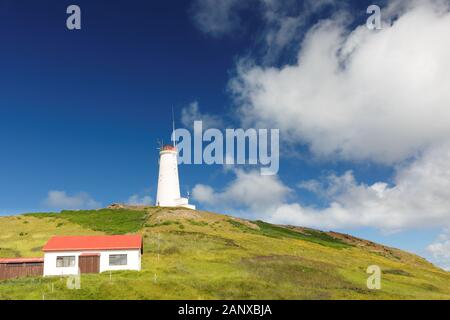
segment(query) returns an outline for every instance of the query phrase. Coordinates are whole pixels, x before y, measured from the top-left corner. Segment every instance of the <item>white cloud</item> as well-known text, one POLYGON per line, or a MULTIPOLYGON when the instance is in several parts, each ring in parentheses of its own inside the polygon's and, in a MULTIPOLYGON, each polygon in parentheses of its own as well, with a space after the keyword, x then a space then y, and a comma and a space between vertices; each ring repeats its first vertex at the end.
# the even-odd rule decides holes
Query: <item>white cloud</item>
POLYGON ((240 8, 246 1, 234 0, 223 0, 219 1, 215 0, 195 0, 190 10, 195 24, 202 32, 216 37, 224 35, 232 31, 236 30, 240 23, 240 19, 238 12, 240 8))
POLYGON ((239 78, 231 86, 244 102, 242 109, 247 121, 275 125, 290 133, 294 143, 299 141, 309 144, 313 153, 320 156, 331 157, 335 156, 352 160, 365 160, 397 165, 392 185, 382 181, 371 185, 357 182, 351 172, 338 176, 331 175, 325 182, 313 181, 301 182, 300 187, 316 193, 330 201, 326 208, 305 207, 298 203, 285 203, 272 212, 267 212, 267 218, 274 222, 295 224, 323 228, 373 227, 393 231, 409 228, 441 227, 450 225, 450 111, 450 78, 447 74, 450 70, 450 38, 444 36, 450 28, 449 1, 408 2, 398 1, 387 10, 387 21, 399 13, 399 18, 379 32, 373 32, 362 26, 348 33, 340 20, 321 22, 310 31, 302 47, 297 64, 279 69, 256 67, 241 69, 239 78), (414 158, 409 163, 404 160, 414 158))
POLYGON ((55 209, 93 209, 98 208, 102 205, 93 199, 90 195, 84 192, 79 193, 74 195, 69 195, 64 191, 53 190, 48 192, 48 197, 44 200, 44 204, 49 207, 55 209))
MULTIPOLYGON (((382 31, 371 31, 364 25, 349 32, 343 19, 337 18, 321 22, 309 31, 298 54, 298 63, 280 68, 251 65, 239 65, 237 77, 231 81, 230 86, 241 109, 245 125, 253 124, 281 128, 281 137, 289 138, 292 143, 306 143, 315 155, 353 160, 367 160, 389 164, 397 163, 450 136, 450 76, 450 38, 447 33, 450 28, 450 15, 448 6, 442 6, 442 1, 419 1, 408 7, 392 25, 385 24, 382 31)), ((394 14, 390 8, 389 15, 394 14)))
POLYGON ((217 204, 217 196, 215 193, 214 189, 210 186, 201 184, 196 184, 192 191, 192 195, 193 199, 202 203, 209 204, 217 204))
POLYGON ((436 241, 428 246, 427 250, 432 256, 436 262, 446 270, 450 272, 450 230, 446 230, 446 232, 440 235, 436 241))
POLYGON ((245 20, 241 16, 244 12, 249 13, 247 9, 251 8, 251 13, 253 22, 258 21, 260 23, 259 28, 258 35, 256 38, 258 43, 262 39, 263 47, 262 54, 265 61, 274 61, 285 48, 298 47, 298 41, 304 34, 303 28, 308 21, 309 17, 325 8, 345 7, 346 3, 332 0, 220 0, 195 0, 191 8, 191 14, 194 22, 198 29, 204 33, 216 37, 220 37, 231 34, 235 37, 238 29, 242 35, 242 29, 246 29, 245 20))
POLYGON ((214 128, 220 128, 223 126, 223 122, 221 118, 215 115, 208 114, 204 114, 200 112, 198 102, 194 101, 186 107, 182 109, 181 117, 181 121, 183 125, 187 128, 192 128, 195 121, 203 121, 203 129, 214 128))
POLYGON ((301 1, 289 0, 261 0, 262 6, 262 11, 263 20, 265 25, 262 32, 264 35, 264 44, 265 49, 264 56, 264 62, 276 61, 277 57, 286 49, 298 49, 300 40, 303 36, 305 26, 308 22, 310 16, 322 11, 322 9, 332 7, 335 11, 338 7, 345 6, 345 2, 338 2, 331 0, 305 0, 301 1))
POLYGON ((270 208, 274 209, 286 200, 291 192, 291 189, 286 186, 279 180, 277 176, 262 176, 259 171, 254 171, 246 172, 242 170, 234 170, 236 177, 222 192, 215 192, 212 187, 200 184, 195 186, 192 191, 192 195, 195 201, 220 208, 248 208, 254 213, 258 213, 262 211, 267 212, 270 208))
POLYGON ((149 196, 148 195, 144 196, 140 196, 137 194, 133 194, 135 195, 130 196, 127 201, 126 204, 131 205, 135 205, 150 206, 154 204, 153 201, 153 199, 149 196))
POLYGON ((242 212, 257 214, 265 220, 277 223, 298 225, 326 229, 365 227, 373 227, 386 231, 393 232, 411 228, 418 228, 450 226, 450 144, 444 144, 428 150, 420 157, 409 164, 398 167, 392 185, 382 181, 369 185, 358 183, 350 171, 340 176, 331 175, 323 181, 310 181, 300 184, 301 187, 317 193, 328 201, 328 206, 321 208, 304 206, 298 203, 287 201, 291 192, 290 188, 286 186, 275 176, 264 177, 255 172, 246 173, 238 170, 236 178, 223 192, 216 193, 210 186, 197 185, 193 191, 194 198, 199 202, 220 207, 230 207, 242 212))
POLYGON ((450 144, 445 144, 426 151, 425 154, 410 164, 398 168, 392 186, 384 182, 379 182, 369 185, 357 183, 354 178, 352 173, 348 172, 342 176, 330 176, 326 182, 326 187, 317 191, 317 184, 312 184, 317 192, 327 197, 330 202, 329 206, 323 209, 303 207, 298 204, 286 204, 280 207, 269 217, 273 221, 326 228, 353 227, 375 227, 379 229, 394 231, 409 228, 418 228, 450 226, 450 144))
MULTIPOLYGON (((450 154, 450 99, 450 39, 447 35, 450 28, 449 1, 410 1, 396 0, 383 10, 384 30, 373 31, 362 25, 349 32, 345 14, 318 23, 307 34, 301 46, 296 63, 279 68, 245 64, 238 65, 237 76, 229 83, 243 117, 244 127, 250 125, 280 128, 281 134, 293 144, 307 144, 314 155, 326 158, 376 162, 397 166, 393 186, 383 181, 370 185, 358 183, 350 172, 342 176, 330 176, 324 188, 318 181, 303 182, 301 186, 327 198, 329 206, 325 208, 305 207, 298 203, 268 201, 279 205, 274 209, 266 205, 265 216, 277 222, 329 228, 368 226, 392 230, 428 226, 450 225, 450 154)), ((211 187, 200 186, 196 189, 198 200, 212 204, 219 203, 256 209, 254 204, 271 195, 269 186, 264 183, 250 186, 243 192, 236 192, 244 181, 250 181, 244 172, 239 172, 236 179, 224 192, 216 193, 211 187)), ((292 38, 290 34, 300 22, 283 18, 287 15, 276 2, 265 0, 265 21, 279 26, 265 29, 274 42, 281 47, 292 38), (292 28, 283 26, 278 23, 292 23, 292 28)), ((286 188, 279 180, 274 180, 281 189, 286 188)))

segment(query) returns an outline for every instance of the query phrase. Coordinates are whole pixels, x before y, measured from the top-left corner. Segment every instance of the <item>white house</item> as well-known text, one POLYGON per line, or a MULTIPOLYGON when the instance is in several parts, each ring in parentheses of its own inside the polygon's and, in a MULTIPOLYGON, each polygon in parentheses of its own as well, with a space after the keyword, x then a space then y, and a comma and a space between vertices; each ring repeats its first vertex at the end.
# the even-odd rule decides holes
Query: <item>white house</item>
POLYGON ((132 270, 141 271, 141 256, 143 252, 143 244, 141 235, 113 235, 111 236, 55 236, 51 238, 43 248, 44 254, 44 276, 76 275, 80 273, 98 273, 111 270, 132 270))

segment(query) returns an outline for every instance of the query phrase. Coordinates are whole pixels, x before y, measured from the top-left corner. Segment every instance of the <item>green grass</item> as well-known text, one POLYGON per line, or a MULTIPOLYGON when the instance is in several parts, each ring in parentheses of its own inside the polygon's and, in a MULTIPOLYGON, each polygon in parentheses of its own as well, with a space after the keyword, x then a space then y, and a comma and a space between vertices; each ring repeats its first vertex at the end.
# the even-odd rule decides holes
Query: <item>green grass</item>
POLYGON ((338 272, 332 264, 310 260, 305 258, 294 256, 284 256, 275 255, 271 256, 263 256, 244 259, 242 263, 248 273, 266 283, 276 283, 282 290, 273 287, 271 295, 277 295, 281 298, 287 295, 293 297, 301 290, 306 293, 305 299, 317 297, 324 299, 332 297, 332 291, 338 289, 342 290, 355 291, 358 295, 360 292, 370 294, 369 290, 360 285, 356 285, 349 281, 339 276, 338 272))
POLYGON ((332 237, 323 232, 315 231, 308 229, 303 233, 289 229, 285 227, 276 226, 262 221, 256 221, 255 224, 260 228, 260 232, 265 235, 271 237, 279 238, 280 237, 289 238, 307 241, 316 243, 322 245, 335 248, 348 248, 352 245, 347 244, 340 240, 332 237))
MULTIPOLYGON (((137 232, 144 225, 148 218, 148 212, 144 211, 101 209, 103 210, 71 211, 63 211, 60 213, 46 213, 28 214, 26 215, 41 218, 53 218, 64 219, 82 226, 83 227, 97 231, 101 231, 110 234, 123 234, 137 232)), ((61 227, 64 223, 59 222, 56 227, 61 227)))
POLYGON ((141 272, 121 271, 103 274, 81 275, 81 290, 69 290, 66 286, 66 278, 54 277, 44 278, 40 277, 0 281, 0 299, 233 299, 450 299, 450 273, 440 270, 419 257, 397 250, 394 255, 383 255, 358 245, 350 245, 324 232, 310 229, 295 230, 258 221, 252 222, 201 211, 147 208, 143 211, 123 210, 65 211, 60 214, 37 214, 12 217, 0 217, 0 257, 28 256, 42 256, 41 248, 52 235, 78 235, 138 232, 144 236, 144 249, 141 272), (382 290, 369 290, 366 285, 367 275, 366 270, 369 265, 378 265, 382 270, 382 290))
POLYGON ((231 224, 232 226, 241 231, 244 232, 256 233, 257 232, 253 229, 242 223, 232 219, 227 219, 227 222, 231 224))
POLYGON ((200 226, 208 226, 208 223, 204 221, 197 221, 189 219, 188 221, 191 225, 200 226))
POLYGON ((411 274, 403 270, 393 269, 389 269, 387 270, 382 270, 383 274, 389 274, 405 276, 411 276, 411 274))
POLYGON ((259 230, 250 228, 250 227, 242 223, 232 219, 228 219, 227 222, 237 229, 243 232, 250 233, 258 234, 262 234, 269 237, 278 238, 288 238, 295 239, 312 242, 326 246, 337 248, 348 248, 353 246, 346 243, 339 239, 334 238, 323 232, 318 231, 310 229, 305 229, 303 233, 295 230, 290 229, 287 227, 282 227, 274 225, 261 221, 255 221, 254 224, 258 226, 259 230))
POLYGON ((184 229, 184 227, 182 223, 178 221, 174 221, 168 220, 159 223, 155 223, 149 224, 151 223, 146 223, 144 226, 147 228, 153 228, 165 226, 178 225, 178 226, 180 229, 184 229))
POLYGON ((0 248, 0 258, 10 258, 21 257, 21 255, 20 251, 15 249, 9 248, 0 248))

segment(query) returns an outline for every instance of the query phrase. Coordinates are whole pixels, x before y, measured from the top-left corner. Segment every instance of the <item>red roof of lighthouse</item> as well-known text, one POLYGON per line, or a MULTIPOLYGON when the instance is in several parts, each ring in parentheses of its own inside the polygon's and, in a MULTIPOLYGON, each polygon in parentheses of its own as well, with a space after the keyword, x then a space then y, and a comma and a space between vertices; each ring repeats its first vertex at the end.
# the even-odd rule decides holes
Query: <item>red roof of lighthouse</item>
POLYGON ((175 151, 177 150, 175 146, 171 145, 166 145, 162 146, 160 150, 163 151, 175 151))
POLYGON ((142 237, 139 235, 113 235, 111 236, 55 236, 51 238, 43 248, 43 252, 54 251, 71 251, 94 250, 115 250, 138 249, 142 249, 142 237))

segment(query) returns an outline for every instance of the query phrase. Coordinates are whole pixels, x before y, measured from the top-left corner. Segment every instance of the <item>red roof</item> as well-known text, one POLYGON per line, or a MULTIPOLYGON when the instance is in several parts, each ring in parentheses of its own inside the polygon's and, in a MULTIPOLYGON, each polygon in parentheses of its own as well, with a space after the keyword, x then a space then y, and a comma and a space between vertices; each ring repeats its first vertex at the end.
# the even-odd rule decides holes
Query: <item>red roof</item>
POLYGON ((43 252, 50 251, 68 251, 91 250, 114 250, 137 249, 142 249, 142 237, 139 235, 114 235, 112 236, 55 236, 51 238, 43 248, 43 252))
POLYGON ((176 147, 175 147, 171 145, 164 145, 163 147, 162 145, 161 152, 164 151, 177 151, 176 147))
POLYGON ((42 258, 7 258, 3 259, 0 259, 0 264, 19 263, 39 263, 44 261, 44 259, 42 258))

